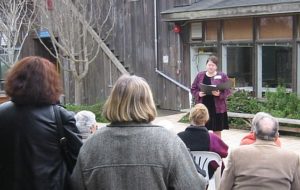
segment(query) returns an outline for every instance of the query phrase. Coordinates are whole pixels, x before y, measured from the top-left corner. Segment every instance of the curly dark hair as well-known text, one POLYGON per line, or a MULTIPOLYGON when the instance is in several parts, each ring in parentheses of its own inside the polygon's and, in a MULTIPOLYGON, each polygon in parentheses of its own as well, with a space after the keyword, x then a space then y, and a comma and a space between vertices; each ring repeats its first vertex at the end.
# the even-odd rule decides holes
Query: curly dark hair
POLYGON ((42 105, 53 104, 58 102, 62 91, 62 87, 59 74, 56 70, 55 64, 44 58, 36 56, 30 56, 22 59, 15 64, 13 66, 9 71, 6 76, 5 89, 6 93, 11 99, 15 103, 21 105, 42 105))

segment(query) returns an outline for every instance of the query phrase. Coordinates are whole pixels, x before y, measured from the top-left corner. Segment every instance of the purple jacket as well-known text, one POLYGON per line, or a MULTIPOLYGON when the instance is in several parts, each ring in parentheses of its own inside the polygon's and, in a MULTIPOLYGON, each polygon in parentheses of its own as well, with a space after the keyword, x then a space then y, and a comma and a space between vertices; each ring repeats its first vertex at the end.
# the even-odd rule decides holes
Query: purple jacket
POLYGON ((209 131, 210 142, 209 151, 214 152, 220 155, 221 158, 226 158, 228 154, 228 146, 216 135, 210 132, 209 131))
MULTIPOLYGON (((222 113, 227 112, 227 106, 226 101, 227 97, 231 94, 230 89, 225 89, 227 90, 223 90, 220 92, 220 96, 215 96, 214 99, 216 109, 216 113, 222 113)), ((192 95, 195 99, 195 103, 202 103, 202 97, 199 96, 199 92, 201 91, 199 84, 202 83, 205 75, 206 71, 203 71, 198 73, 192 85, 191 90, 192 95)), ((228 76, 225 73, 219 72, 218 71, 216 76, 211 78, 211 83, 212 85, 216 85, 222 83, 223 83, 229 80, 228 76)))
MULTIPOLYGON (((216 135, 210 132, 208 132, 207 128, 203 126, 200 127, 191 125, 185 129, 186 130, 177 134, 191 151, 209 151, 214 152, 220 155, 221 159, 227 157, 228 153, 228 145, 224 142, 216 135)), ((209 164, 209 168, 210 167, 215 171, 219 166, 215 161, 213 161, 209 164)), ((224 166, 224 164, 222 164, 222 169, 224 166)))

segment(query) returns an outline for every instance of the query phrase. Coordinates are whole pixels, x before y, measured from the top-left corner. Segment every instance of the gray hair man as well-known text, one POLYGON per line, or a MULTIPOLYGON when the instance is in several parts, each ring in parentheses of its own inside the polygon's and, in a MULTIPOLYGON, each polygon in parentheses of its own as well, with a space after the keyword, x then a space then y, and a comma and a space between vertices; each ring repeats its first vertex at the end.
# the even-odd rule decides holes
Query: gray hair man
POLYGON ((252 121, 252 127, 255 135, 257 139, 265 140, 270 141, 274 141, 279 135, 279 131, 278 133, 279 128, 279 124, 277 120, 274 117, 267 113, 263 112, 258 112, 255 116, 252 121))
POLYGON ((277 120, 269 114, 262 112, 258 112, 252 120, 252 128, 256 137, 256 143, 249 145, 241 146, 231 151, 221 181, 220 190, 247 190, 258 189, 271 190, 275 189, 286 190, 296 190, 300 189, 300 157, 295 153, 276 146, 275 140, 278 135, 279 125, 277 120))

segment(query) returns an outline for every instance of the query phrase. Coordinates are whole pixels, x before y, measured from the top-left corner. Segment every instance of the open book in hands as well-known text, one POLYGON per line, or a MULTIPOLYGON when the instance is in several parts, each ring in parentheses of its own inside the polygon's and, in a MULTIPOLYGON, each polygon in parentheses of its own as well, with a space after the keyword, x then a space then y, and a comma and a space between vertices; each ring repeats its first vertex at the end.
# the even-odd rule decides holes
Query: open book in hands
POLYGON ((221 90, 230 89, 233 85, 231 80, 229 80, 223 83, 217 84, 219 85, 208 85, 201 83, 200 84, 200 91, 206 93, 204 94, 210 95, 212 94, 212 90, 213 91, 221 90))

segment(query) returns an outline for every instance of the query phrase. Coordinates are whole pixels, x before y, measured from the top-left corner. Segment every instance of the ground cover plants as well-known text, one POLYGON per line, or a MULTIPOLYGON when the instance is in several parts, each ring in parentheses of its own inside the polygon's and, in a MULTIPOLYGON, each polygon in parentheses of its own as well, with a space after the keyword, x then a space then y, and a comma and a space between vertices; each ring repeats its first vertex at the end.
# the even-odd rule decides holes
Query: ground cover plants
POLYGON ((72 111, 76 113, 83 110, 87 110, 93 112, 96 116, 96 121, 99 122, 107 123, 108 121, 102 116, 103 104, 104 103, 95 103, 97 104, 89 105, 80 105, 66 104, 65 106, 67 110, 72 111))

